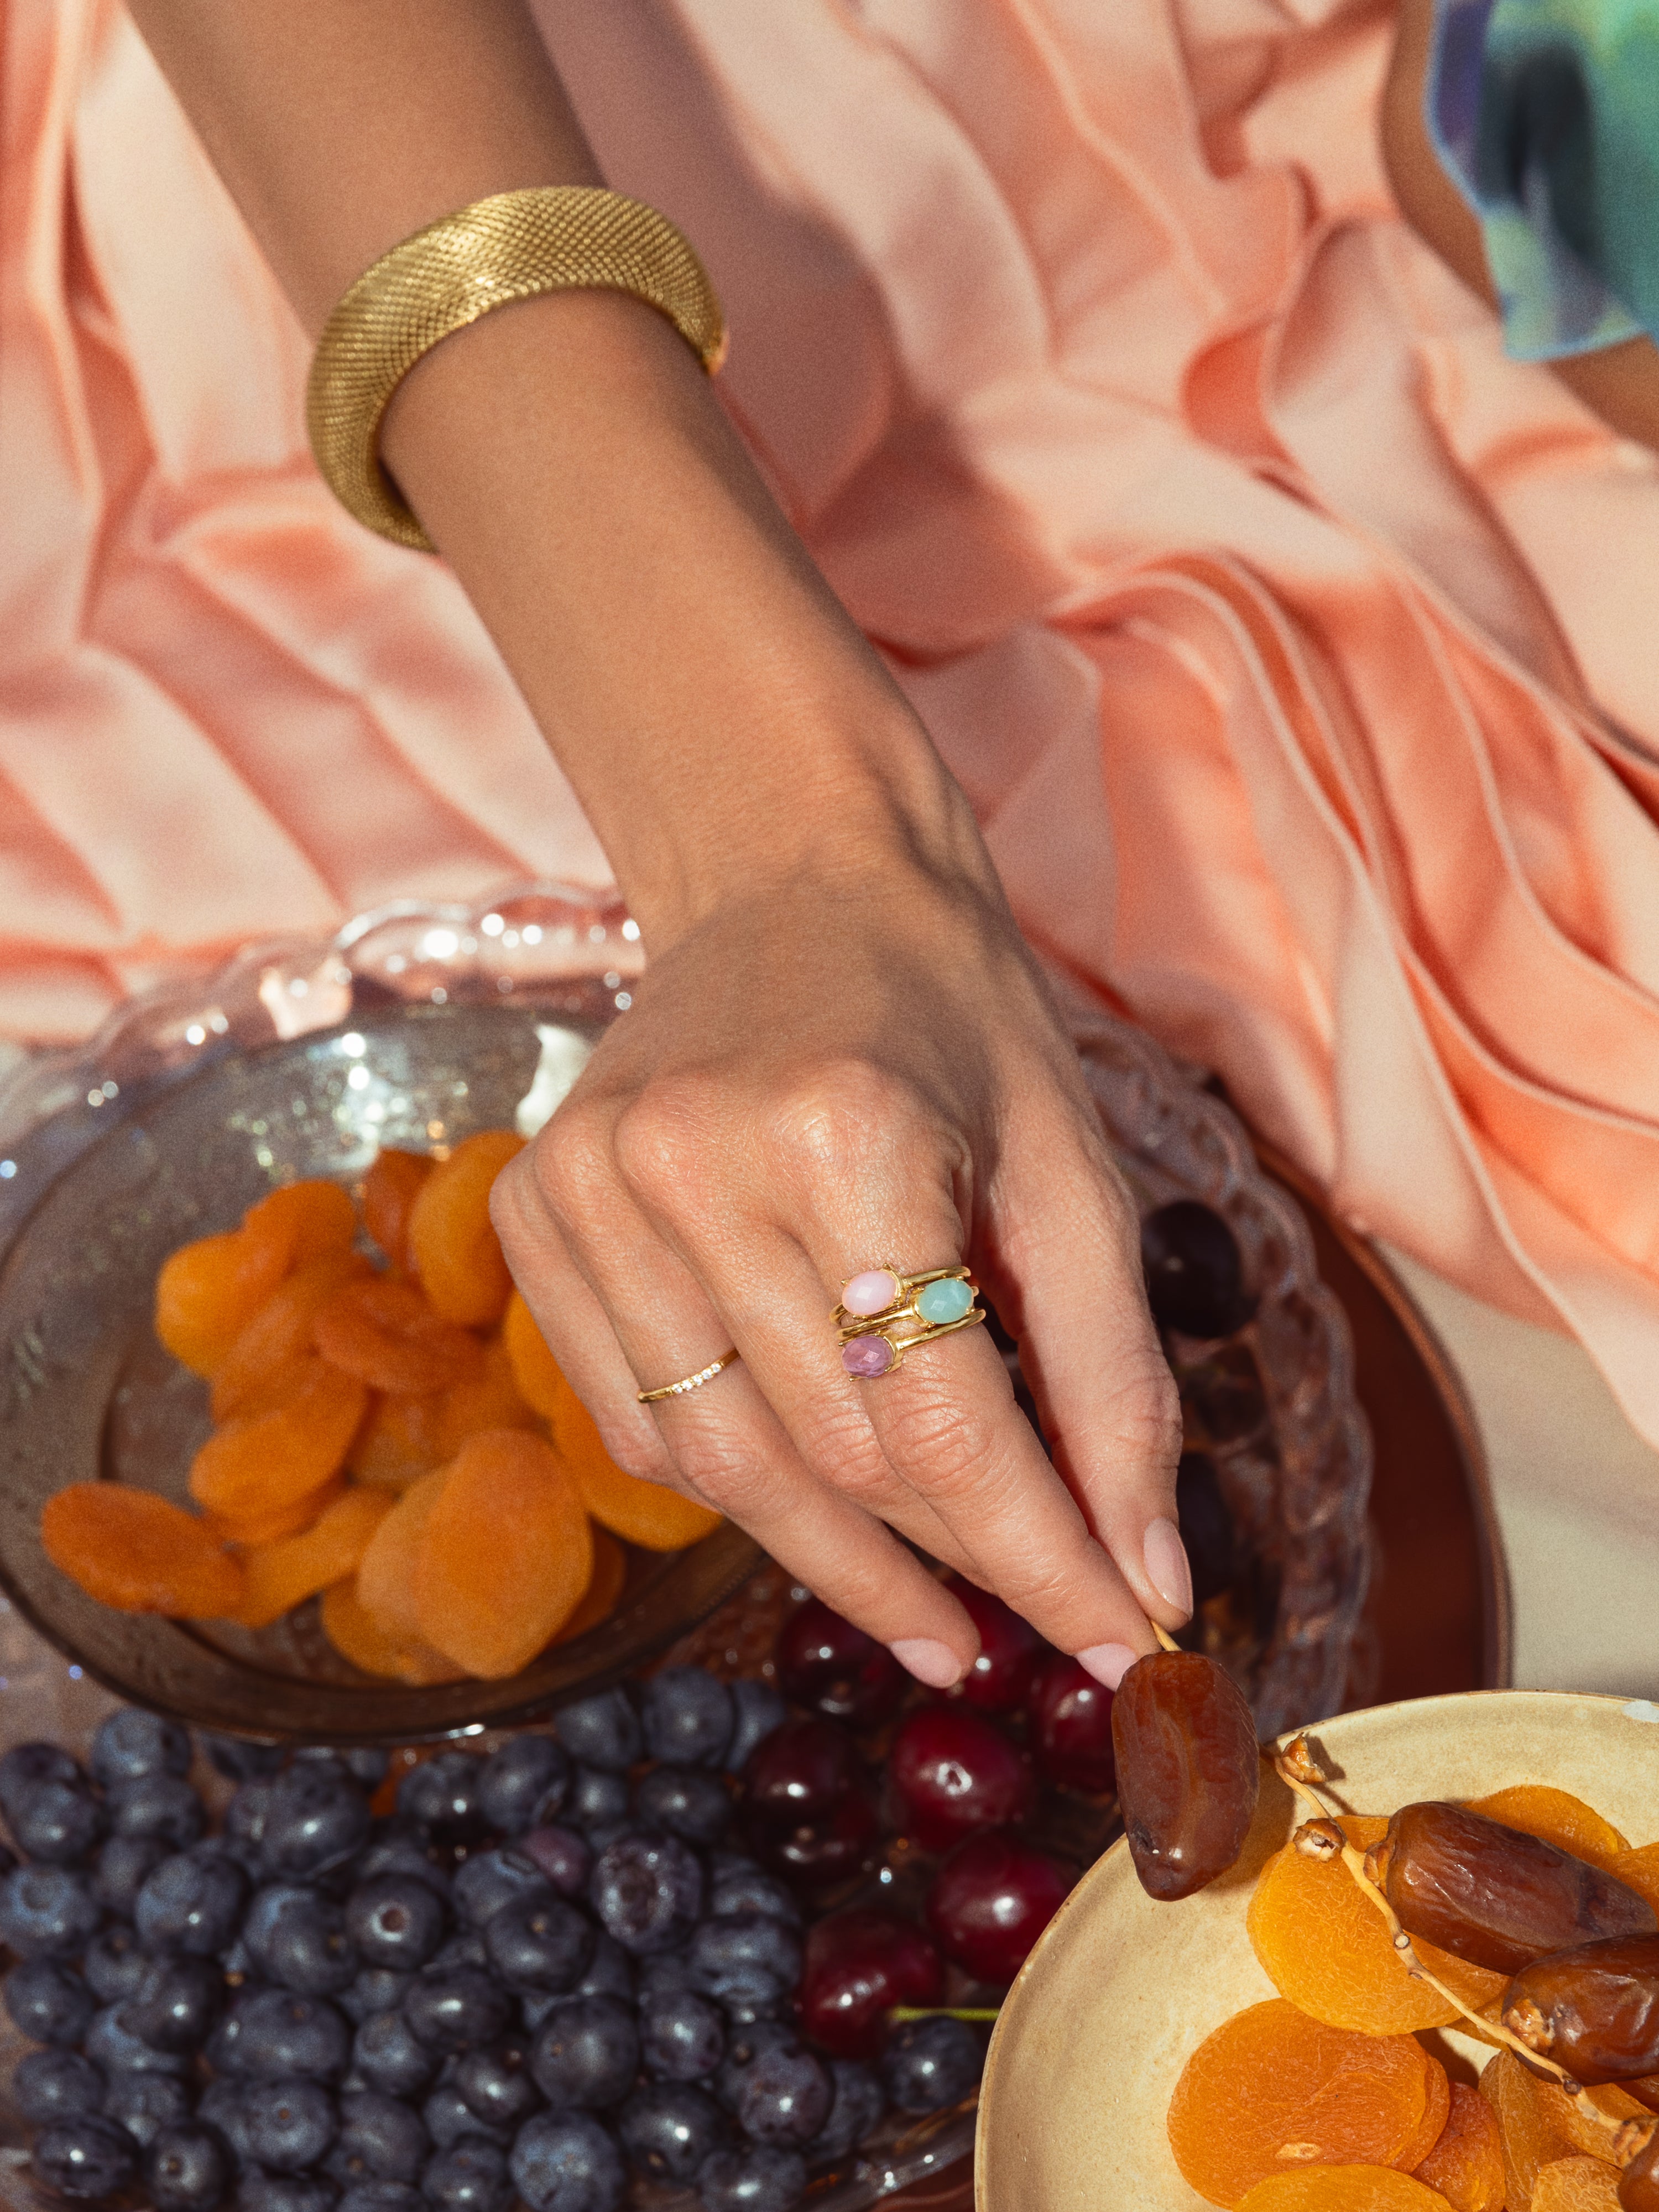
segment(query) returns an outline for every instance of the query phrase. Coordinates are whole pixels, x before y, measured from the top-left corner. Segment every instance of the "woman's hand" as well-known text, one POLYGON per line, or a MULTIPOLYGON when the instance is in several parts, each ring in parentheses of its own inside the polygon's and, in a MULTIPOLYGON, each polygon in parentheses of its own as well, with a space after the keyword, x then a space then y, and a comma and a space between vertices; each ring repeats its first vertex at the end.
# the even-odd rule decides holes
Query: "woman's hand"
POLYGON ((733 896, 659 953, 564 1106, 497 1184, 495 1217, 514 1271, 553 1351, 624 1469, 684 1489, 738 1522, 815 1592, 884 1643, 922 1680, 942 1687, 966 1672, 978 1647, 965 1611, 892 1534, 893 1530, 995 1592, 1109 1684, 1152 1643, 1146 1612, 1174 1626, 1190 1612, 1190 1586, 1172 1506, 1181 1421, 1176 1390, 1144 1304, 1135 1208, 1109 1155, 1074 1058, 969 825, 982 867, 882 864, 733 896), (864 1268, 931 1269, 967 1261, 1021 1346, 1055 1464, 1016 1406, 1000 1356, 984 1329, 965 1329, 914 1352, 891 1376, 864 1382, 846 1374, 830 1314, 846 1279, 864 1268), (694 1392, 646 1408, 635 1392, 695 1372, 734 1345, 743 1359, 694 1392))

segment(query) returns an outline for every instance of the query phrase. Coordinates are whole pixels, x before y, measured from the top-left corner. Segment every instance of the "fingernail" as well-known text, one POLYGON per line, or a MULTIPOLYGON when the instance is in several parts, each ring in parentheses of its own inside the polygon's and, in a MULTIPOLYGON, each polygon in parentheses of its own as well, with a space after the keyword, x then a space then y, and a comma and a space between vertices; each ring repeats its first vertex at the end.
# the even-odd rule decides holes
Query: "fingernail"
POLYGON ((1143 1553, 1147 1576, 1160 1595, 1184 1615, 1190 1616, 1193 1607, 1193 1588, 1188 1559, 1176 1526, 1170 1519, 1160 1517, 1151 1522, 1144 1535, 1143 1553))
POLYGON ((961 1680, 964 1670, 954 1652, 941 1642, 925 1638, 908 1638, 893 1642, 889 1648, 903 1668, 924 1685, 939 1689, 949 1688, 961 1680))
POLYGON ((1111 1691, 1116 1692, 1124 1674, 1139 1656, 1130 1647, 1118 1643, 1105 1643, 1078 1652, 1074 1656, 1079 1663, 1111 1691))

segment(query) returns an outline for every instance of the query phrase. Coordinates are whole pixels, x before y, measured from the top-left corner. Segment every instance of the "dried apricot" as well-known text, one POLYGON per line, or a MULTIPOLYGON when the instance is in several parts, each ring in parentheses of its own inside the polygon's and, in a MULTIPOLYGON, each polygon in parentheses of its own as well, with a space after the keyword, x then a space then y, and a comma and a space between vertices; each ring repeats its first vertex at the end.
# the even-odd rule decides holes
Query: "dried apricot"
POLYGON ((1581 2156, 1553 2162, 1540 2169, 1534 2187, 1530 2212, 1619 2212, 1619 2172, 1611 2164, 1581 2156))
MULTIPOLYGON (((1329 2025, 1377 2035, 1395 2034, 1451 2024, 1458 2011, 1426 1983, 1414 1979, 1394 1948, 1384 1917, 1365 1899, 1341 1859, 1322 1860, 1301 1855, 1291 1843, 1267 1863, 1252 1895, 1246 1925, 1258 1960, 1280 1994, 1310 2015, 1329 2025)), ((1474 2011, 1501 1996, 1505 1978, 1419 1942, 1414 1946, 1424 1965, 1474 2011)), ((1339 1822, 1350 1842, 1363 1851, 1382 1840, 1389 1824, 1382 1818, 1347 1816, 1339 1822)))
POLYGON ((349 1487, 302 1534, 247 1551, 241 1559, 246 1585, 236 1617, 250 1628, 265 1627, 306 1599, 355 1573, 372 1535, 393 1504, 389 1493, 349 1487))
POLYGON ((1446 2124, 1432 2148, 1413 2170, 1418 2179, 1443 2195, 1455 2212, 1501 2212, 1505 2191, 1502 2138, 1492 2107, 1476 2090, 1460 2083, 1449 2084, 1450 2105, 1446 2124))
POLYGON ((240 1547, 263 1546, 297 1534, 310 1528, 320 1516, 345 1491, 344 1477, 336 1474, 316 1490, 280 1507, 240 1516, 229 1516, 221 1512, 204 1512, 204 1520, 222 1540, 240 1547))
POLYGON ((627 1572, 626 1555, 615 1538, 601 1526, 594 1525, 591 1531, 593 1547, 593 1568, 589 1583, 579 1603, 551 1640, 556 1644, 567 1644, 608 1618, 623 1589, 627 1572))
POLYGON ((379 1153, 365 1176, 362 1193, 362 1211, 367 1231, 394 1269, 406 1273, 410 1267, 408 1243, 409 1216, 416 1196, 437 1164, 428 1156, 387 1147, 379 1153))
POLYGON ((438 1421, 442 1394, 428 1395, 372 1393, 369 1411, 351 1446, 347 1464, 352 1474, 362 1481, 399 1492, 443 1462, 433 1440, 438 1421))
POLYGON ((501 1337, 509 1358, 516 1385, 522 1397, 541 1417, 554 1424, 563 1401, 574 1397, 520 1291, 513 1290, 503 1318, 501 1337))
POLYGON ((489 1193, 497 1175, 523 1147, 523 1140, 509 1131, 485 1131, 465 1139, 425 1180, 411 1202, 408 1225, 408 1248, 411 1264, 435 1310, 452 1322, 472 1327, 491 1327, 501 1319, 513 1285, 489 1212, 489 1193))
POLYGON ((1284 1999, 1252 2005, 1222 2025, 1190 2057, 1171 2100, 1167 2124, 1175 2160, 1188 2185, 1215 2205, 1234 2207, 1259 2183, 1293 2165, 1395 2166, 1415 2148, 1432 2089, 1429 2056, 1411 2036, 1365 2036, 1318 2022, 1284 1999))
POLYGON ((1335 2166, 1313 2166, 1279 2173, 1255 2185, 1241 2202, 1241 2212, 1449 2212, 1444 2197, 1411 2177, 1384 2166, 1357 2164, 1335 2166))
POLYGON ((419 1632, 423 1640, 477 1677, 496 1680, 515 1673, 544 1647, 573 1612, 592 1576, 592 1545, 588 1520, 575 1487, 548 1443, 522 1431, 483 1431, 468 1439, 452 1464, 420 1543, 415 1577, 419 1632))
POLYGON ((1514 1786, 1468 1803, 1466 1809, 1540 1838, 1587 1863, 1612 1870, 1612 1859, 1629 1848, 1626 1838, 1591 1807, 1565 1791, 1546 1785, 1530 1784, 1514 1786))
POLYGON ((319 1308, 313 1322, 313 1340, 318 1351, 332 1366, 382 1391, 421 1395, 445 1389, 482 1366, 482 1346, 471 1333, 434 1312, 422 1292, 413 1285, 380 1276, 347 1285, 319 1308))
POLYGON ((267 1297, 240 1331, 230 1350, 214 1371, 210 1402, 214 1420, 220 1423, 234 1416, 267 1393, 273 1376, 310 1350, 312 1324, 316 1314, 338 1288, 370 1274, 368 1261, 348 1250, 331 1252, 295 1269, 267 1297))
POLYGON ((236 1521, 290 1504, 319 1488, 341 1466, 366 1408, 367 1393, 362 1383, 311 1355, 283 1371, 282 1392, 211 1435, 195 1456, 188 1481, 191 1497, 205 1509, 236 1521))
POLYGON ((356 1583, 359 1599, 382 1633, 403 1648, 421 1641, 415 1591, 415 1568, 428 1518, 447 1480, 449 1469, 441 1468, 418 1480, 404 1492, 374 1533, 360 1563, 356 1583))
POLYGON ((519 1392, 506 1346, 498 1338, 484 1345, 481 1364, 441 1395, 436 1407, 434 1429, 434 1444, 440 1462, 453 1457, 469 1436, 487 1429, 535 1428, 538 1418, 519 1392))
POLYGON ((1505 2181, 1505 2212, 1529 2212, 1537 2177, 1547 2165, 1578 2154, 1587 2154, 1584 2142, 1574 2139, 1589 2125, 1573 2111, 1571 2102, 1554 2084, 1532 2074, 1509 2050, 1504 2050, 1488 2064, 1480 2078, 1480 2093, 1492 2106, 1501 2132, 1505 2181))
POLYGON ((349 1249, 356 1232, 356 1212, 349 1193, 338 1185, 322 1179, 307 1179, 279 1188, 249 1208, 243 1217, 243 1233, 256 1242, 283 1251, 284 1269, 302 1266, 329 1253, 349 1249))
POLYGON ((189 1242, 167 1256, 157 1275, 153 1322, 157 1338, 171 1355, 197 1375, 210 1377, 230 1352, 242 1330, 279 1283, 289 1263, 286 1250, 270 1242, 250 1237, 240 1230, 189 1242))
POLYGON ((323 1591, 319 1602, 319 1619, 325 1635, 338 1655, 366 1674, 386 1679, 398 1679, 399 1647, 360 1601, 355 1577, 337 1582, 323 1591))
POLYGON ((243 1592, 243 1570, 198 1518, 150 1491, 95 1480, 71 1485, 51 1496, 41 1510, 40 1534, 51 1562, 95 1600, 114 1609, 193 1619, 225 1617, 234 1613, 243 1592))
POLYGON ((1401 2171, 1415 2173, 1443 2134, 1449 2116, 1450 2085, 1444 2067, 1431 2054, 1425 2054, 1429 2070, 1424 2118, 1413 2141, 1394 2164, 1401 2171))
POLYGON ((1659 1843, 1619 1853, 1608 1865, 1607 1870, 1617 1879, 1644 1898, 1659 1913, 1659 1843))

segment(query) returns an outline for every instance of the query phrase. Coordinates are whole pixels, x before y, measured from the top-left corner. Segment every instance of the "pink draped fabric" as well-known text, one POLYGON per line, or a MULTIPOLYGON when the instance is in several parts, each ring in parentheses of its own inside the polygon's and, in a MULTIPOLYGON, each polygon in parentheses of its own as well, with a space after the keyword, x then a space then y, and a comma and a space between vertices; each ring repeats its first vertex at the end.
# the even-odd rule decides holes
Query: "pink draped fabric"
MULTIPOLYGON (((1297 0, 540 0, 544 30, 616 183, 665 206, 703 249, 734 331, 723 392, 826 574, 896 668, 975 803, 1024 926, 1046 951, 1224 1076, 1249 1117, 1324 1183, 1341 1209, 1488 1298, 1581 1335, 1641 1429, 1659 1442, 1659 463, 1602 430, 1543 370, 1505 361, 1496 325, 1395 216, 1376 155, 1374 112, 1390 28, 1387 7, 1297 0)), ((315 926, 395 890, 466 894, 515 871, 603 879, 603 860, 454 586, 436 564, 377 544, 331 510, 303 453, 301 338, 125 21, 104 0, 3 0, 7 28, 0 435, 0 1024, 36 1036, 83 1025, 136 981, 264 929, 315 926)))

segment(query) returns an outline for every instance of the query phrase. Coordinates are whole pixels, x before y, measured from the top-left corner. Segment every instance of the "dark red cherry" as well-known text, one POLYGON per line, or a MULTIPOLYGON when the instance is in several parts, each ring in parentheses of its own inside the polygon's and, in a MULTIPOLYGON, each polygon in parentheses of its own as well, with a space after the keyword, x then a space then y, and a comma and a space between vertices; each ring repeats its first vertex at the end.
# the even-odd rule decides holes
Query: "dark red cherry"
POLYGON ((958 1576, 951 1577, 948 1585, 969 1613, 980 1638, 981 1652, 961 1686, 961 1696, 981 1711, 1000 1712, 1014 1710, 1025 1702, 1036 1663, 1049 1648, 1031 1626, 999 1599, 958 1576))
POLYGON ((1071 1887, 1071 1878, 1058 1863, 1013 1835, 994 1832, 972 1836, 953 1850, 940 1869, 927 1894, 927 1921, 951 1957, 977 1979, 999 1984, 1010 1983, 1071 1887))
POLYGON ((826 1815, 792 1826, 751 1816, 745 1823, 745 1833, 753 1851, 769 1869, 809 1891, 829 1889, 869 1870, 879 1854, 881 1830, 874 1800, 866 1784, 860 1781, 826 1815))
POLYGON ((780 1686, 790 1700, 859 1729, 872 1727, 888 1718, 897 1708, 910 1679, 888 1649, 817 1599, 811 1598, 785 1623, 774 1650, 780 1686))
POLYGON ((900 2003, 929 2007, 942 2002, 945 1984, 944 1968, 933 1942, 919 1927, 879 1910, 855 1909, 830 1915, 811 1928, 806 1941, 804 1970, 797 2001, 803 2027, 812 2039, 837 2057, 866 2058, 878 2057, 886 2040, 888 2009, 900 2003))
POLYGON ((978 1828, 1018 1822, 1030 1810, 1034 1796, 1033 1778, 1026 1758, 997 1727, 963 1704, 921 1706, 902 1722, 890 1754, 890 1771, 904 1806, 910 1833, 926 1850, 944 1850, 978 1828))
POLYGON ((851 1736, 837 1723, 820 1717, 790 1718, 764 1738, 750 1756, 744 1773, 744 1800, 750 1816, 769 1824, 797 1826, 825 1819, 832 1814, 860 1778, 861 1768, 851 1736))
POLYGON ((1073 1658, 1057 1653, 1036 1669, 1029 1706, 1036 1756, 1040 1771, 1051 1781, 1090 1791, 1104 1792, 1115 1787, 1115 1772, 1111 1722, 1113 1695, 1073 1658))

